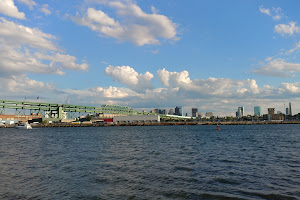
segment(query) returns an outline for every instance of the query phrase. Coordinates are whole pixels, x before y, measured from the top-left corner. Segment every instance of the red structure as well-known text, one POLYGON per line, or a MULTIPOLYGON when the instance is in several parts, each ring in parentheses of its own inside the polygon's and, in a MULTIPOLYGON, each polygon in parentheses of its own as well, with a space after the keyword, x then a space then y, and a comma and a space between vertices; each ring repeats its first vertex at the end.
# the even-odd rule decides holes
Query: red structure
POLYGON ((113 122, 113 119, 111 118, 107 119, 103 119, 103 122, 109 123, 107 122, 113 122))

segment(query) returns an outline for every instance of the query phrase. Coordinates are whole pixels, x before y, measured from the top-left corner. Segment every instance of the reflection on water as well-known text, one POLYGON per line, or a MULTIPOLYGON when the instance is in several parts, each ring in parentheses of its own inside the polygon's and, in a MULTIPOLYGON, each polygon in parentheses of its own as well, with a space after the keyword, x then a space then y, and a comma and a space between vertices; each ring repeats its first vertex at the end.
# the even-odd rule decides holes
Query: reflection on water
POLYGON ((214 126, 174 126, 132 127, 101 127, 79 128, 51 128, 27 130, 5 129, 0 129, 0 199, 228 199, 300 199, 300 138, 299 125, 249 125, 247 126, 223 126, 219 132, 214 126))

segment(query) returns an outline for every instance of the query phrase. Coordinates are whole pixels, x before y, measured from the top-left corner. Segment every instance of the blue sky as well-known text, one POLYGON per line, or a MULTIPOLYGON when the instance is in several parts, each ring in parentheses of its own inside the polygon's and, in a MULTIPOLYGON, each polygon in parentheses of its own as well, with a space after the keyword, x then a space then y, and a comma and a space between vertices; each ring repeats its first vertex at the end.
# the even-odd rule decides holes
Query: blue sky
POLYGON ((138 110, 150 110, 157 107, 170 109, 178 105, 183 106, 184 112, 191 113, 191 107, 196 107, 203 113, 211 111, 218 115, 233 115, 238 106, 245 106, 246 113, 253 114, 253 106, 260 105, 264 114, 268 107, 274 107, 281 112, 288 103, 292 101, 293 113, 300 113, 300 83, 299 79, 300 65, 299 53, 300 45, 300 20, 299 15, 300 1, 268 0, 231 0, 227 1, 217 0, 206 1, 202 0, 192 0, 188 1, 172 0, 157 1, 153 0, 136 1, 130 0, 75 0, 71 1, 61 0, 2 0, 0 4, 0 83, 2 87, 0 93, 1 99, 35 99, 39 95, 40 101, 66 103, 88 105, 116 104, 130 106, 138 110))

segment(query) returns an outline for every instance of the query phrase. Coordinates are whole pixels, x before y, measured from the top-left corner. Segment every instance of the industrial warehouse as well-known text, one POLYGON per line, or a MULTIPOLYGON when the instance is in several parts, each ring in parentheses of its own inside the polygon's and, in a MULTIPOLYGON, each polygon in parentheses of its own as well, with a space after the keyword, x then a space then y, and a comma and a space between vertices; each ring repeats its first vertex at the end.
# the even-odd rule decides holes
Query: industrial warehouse
POLYGON ((116 124, 125 123, 151 123, 156 122, 154 123, 160 122, 160 116, 156 115, 144 115, 140 116, 117 116, 113 118, 113 122, 116 124))

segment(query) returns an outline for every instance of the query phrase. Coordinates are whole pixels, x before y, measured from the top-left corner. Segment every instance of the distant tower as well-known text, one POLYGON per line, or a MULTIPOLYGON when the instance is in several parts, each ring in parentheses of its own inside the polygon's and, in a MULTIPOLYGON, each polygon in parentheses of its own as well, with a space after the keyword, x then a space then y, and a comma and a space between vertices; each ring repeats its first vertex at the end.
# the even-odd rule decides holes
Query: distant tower
POLYGON ((175 111, 175 115, 182 116, 182 107, 180 106, 176 106, 175 111))
POLYGON ((197 108, 196 108, 192 108, 192 117, 199 117, 197 116, 198 110, 197 108))
POLYGON ((255 106, 254 109, 254 116, 260 116, 261 114, 261 107, 259 106, 255 106))
POLYGON ((286 108, 286 115, 289 115, 289 108, 286 108))
POLYGON ((289 115, 292 116, 292 113, 291 102, 289 102, 289 115))
POLYGON ((169 111, 169 115, 174 115, 174 113, 173 109, 170 109, 169 111))
POLYGON ((243 117, 244 115, 244 106, 239 107, 241 108, 241 111, 243 117))
POLYGON ((238 107, 238 111, 236 113, 236 117, 243 117, 244 115, 244 107, 242 106, 240 107, 238 107))
POLYGON ((162 114, 167 114, 167 109, 163 109, 162 114))

